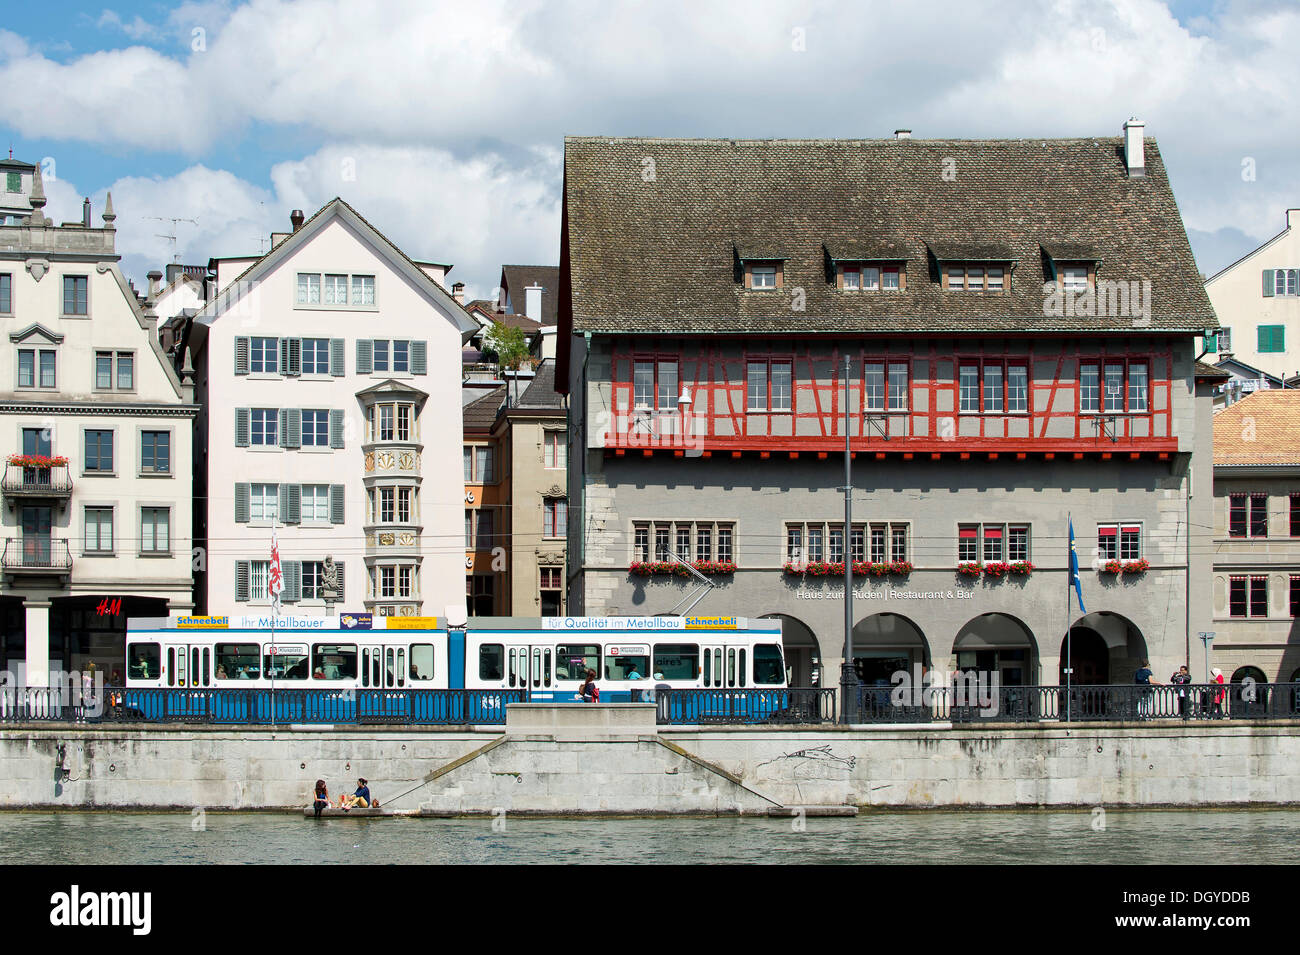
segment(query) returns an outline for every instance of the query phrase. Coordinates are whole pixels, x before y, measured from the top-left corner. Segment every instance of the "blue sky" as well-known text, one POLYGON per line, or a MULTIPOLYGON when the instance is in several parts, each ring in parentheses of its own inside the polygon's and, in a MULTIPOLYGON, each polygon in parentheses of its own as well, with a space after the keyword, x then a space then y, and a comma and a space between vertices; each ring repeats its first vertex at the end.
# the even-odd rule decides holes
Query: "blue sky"
POLYGON ((1000 0, 903 4, 797 0, 614 2, 391 0, 209 0, 121 2, 95 6, 55 1, 10 8, 0 35, 0 131, 19 159, 55 161, 50 203, 55 216, 76 216, 82 194, 100 207, 105 190, 113 189, 125 269, 138 280, 173 254, 156 217, 181 217, 176 251, 186 262, 258 251, 258 237, 285 227, 290 208, 313 209, 341 194, 414 256, 452 262, 473 294, 490 295, 502 262, 554 262, 558 254, 558 205, 563 135, 882 137, 905 125, 919 138, 1116 135, 1127 116, 1140 115, 1161 147, 1202 270, 1212 273, 1282 229, 1284 208, 1300 205, 1300 152, 1295 131, 1300 77, 1293 46, 1300 22, 1295 4, 1215 0, 1000 0))

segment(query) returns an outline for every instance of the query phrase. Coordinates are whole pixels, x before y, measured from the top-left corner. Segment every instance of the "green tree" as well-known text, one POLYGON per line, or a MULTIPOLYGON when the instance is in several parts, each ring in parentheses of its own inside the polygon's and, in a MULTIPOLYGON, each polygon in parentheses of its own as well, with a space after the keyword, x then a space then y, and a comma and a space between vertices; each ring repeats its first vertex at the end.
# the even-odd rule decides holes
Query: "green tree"
POLYGON ((510 328, 499 322, 493 320, 492 327, 485 335, 484 344, 496 354, 499 363, 502 369, 515 370, 528 358, 530 353, 526 337, 521 328, 510 328))

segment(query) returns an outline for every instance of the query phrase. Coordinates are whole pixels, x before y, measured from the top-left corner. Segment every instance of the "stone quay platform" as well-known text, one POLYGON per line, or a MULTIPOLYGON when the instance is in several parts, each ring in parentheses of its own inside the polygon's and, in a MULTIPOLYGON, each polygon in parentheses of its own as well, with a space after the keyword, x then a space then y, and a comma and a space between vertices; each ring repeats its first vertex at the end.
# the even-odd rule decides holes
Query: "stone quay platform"
POLYGON ((0 809, 302 810, 310 804, 315 779, 324 778, 334 792, 364 776, 383 807, 376 815, 454 816, 483 814, 742 815, 845 814, 860 810, 930 809, 1279 807, 1300 805, 1300 724, 1295 721, 1098 723, 1090 724, 952 724, 791 727, 657 726, 653 704, 510 704, 505 727, 315 726, 309 729, 127 724, 9 724, 0 729, 0 809))

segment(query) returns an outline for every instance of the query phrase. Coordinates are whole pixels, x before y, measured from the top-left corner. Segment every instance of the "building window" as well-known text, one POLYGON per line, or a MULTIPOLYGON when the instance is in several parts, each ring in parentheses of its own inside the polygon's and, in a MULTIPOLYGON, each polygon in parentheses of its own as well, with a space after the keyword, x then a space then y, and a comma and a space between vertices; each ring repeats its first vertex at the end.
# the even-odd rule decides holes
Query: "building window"
POLYGON ((909 364, 905 362, 865 362, 864 367, 864 407, 867 412, 880 411, 907 411, 909 390, 909 364))
POLYGON ((395 515, 395 488, 379 488, 379 523, 393 523, 395 515))
POLYGON ((638 361, 634 363, 634 409, 640 411, 656 410, 661 411, 677 411, 679 396, 678 385, 678 363, 674 360, 659 360, 657 361, 638 361))
POLYGON ((1229 615, 1236 618, 1257 617, 1268 617, 1268 607, 1267 576, 1233 576, 1229 578, 1229 615))
POLYGON ((304 375, 318 374, 325 375, 330 373, 329 358, 329 339, 306 338, 302 340, 302 363, 301 370, 304 375))
POLYGON ((322 599, 323 595, 323 563, 318 561, 301 561, 301 585, 300 596, 302 600, 322 599))
POLYGON ((567 500, 558 498, 546 498, 544 502, 544 531, 543 536, 547 538, 564 538, 567 533, 567 500))
POLYGON ((541 567, 539 571, 539 595, 541 616, 546 617, 559 616, 562 612, 562 576, 561 569, 556 567, 541 567))
POLYGON ((380 577, 379 597, 383 598, 392 598, 396 596, 396 568, 388 566, 379 567, 380 577))
POLYGON ((1030 557, 1029 536, 1029 527, 1025 525, 1012 525, 1008 527, 1007 548, 1007 554, 1008 560, 1013 562, 1022 561, 1029 561, 1030 557))
POLYGON ((84 513, 84 552, 104 554, 111 553, 114 549, 113 538, 113 507, 86 507, 84 513))
POLYGON ((1062 283, 1064 291, 1075 293, 1082 293, 1088 290, 1088 268, 1084 266, 1066 266, 1061 269, 1062 283))
POLYGON ((466 511, 466 548, 478 551, 490 551, 494 543, 493 512, 489 507, 466 511))
POLYGON ((302 409, 301 414, 301 447, 330 447, 329 436, 329 410, 317 409, 302 409))
POLYGON ((734 529, 731 525, 717 525, 717 560, 721 562, 734 562, 734 548, 733 550, 734 529))
POLYGON ((8 193, 18 193, 22 191, 22 174, 19 172, 7 172, 6 187, 8 193))
POLYGON ((353 305, 362 306, 373 306, 375 302, 375 275, 353 275, 352 280, 352 297, 353 305))
POLYGON ((392 344, 393 346, 393 366, 392 371, 395 373, 405 373, 410 371, 410 340, 394 340, 392 344))
POLYGON ((51 349, 20 349, 18 353, 18 386, 24 388, 33 388, 38 386, 42 388, 56 388, 56 351, 51 349))
POLYGON ((792 400, 792 363, 787 360, 758 360, 749 362, 747 368, 747 410, 751 412, 782 412, 791 410, 792 400))
POLYGON ((979 563, 982 557, 983 562, 1026 561, 1030 560, 1029 525, 975 524, 961 524, 958 528, 958 541, 957 556, 959 563, 979 563))
POLYGON ((1108 525, 1098 525, 1098 556, 1104 560, 1137 560, 1142 557, 1141 538, 1141 524, 1110 524, 1108 525))
MULTIPOLYGON (((1268 530, 1267 507, 1267 493, 1253 493, 1251 494, 1234 494, 1229 497, 1229 537, 1266 537, 1268 530)), ((1293 525, 1294 523, 1294 502, 1293 504, 1293 525)))
POLYGON ((251 339, 250 368, 251 372, 273 374, 278 373, 279 339, 270 337, 254 337, 251 339))
POLYGON ((901 268, 897 266, 883 266, 857 264, 841 266, 839 273, 841 277, 840 286, 844 291, 897 291, 900 287, 901 268))
POLYGON ((976 413, 980 410, 979 379, 979 367, 972 365, 961 365, 959 371, 960 411, 964 413, 976 413))
POLYGON ((1026 413, 1028 409, 1028 390, 1027 365, 1007 365, 1007 412, 1012 413, 1026 413))
POLYGON ((1273 293, 1278 296, 1295 296, 1300 294, 1300 269, 1279 269, 1273 270, 1273 293))
POLYGON ((142 522, 141 549, 143 553, 161 554, 170 552, 170 508, 144 507, 142 511, 142 522))
POLYGON ((324 304, 331 305, 346 305, 348 301, 348 277, 344 275, 336 275, 326 274, 324 278, 324 304))
POLYGON ((548 469, 565 469, 567 465, 567 449, 566 436, 563 432, 547 431, 544 435, 544 467, 548 469))
POLYGON ((166 431, 144 431, 141 435, 141 473, 170 474, 170 441, 171 433, 166 431))
POLYGON ((831 563, 842 563, 844 559, 844 534, 843 525, 831 525, 828 530, 828 558, 831 563))
POLYGON ((713 532, 710 526, 696 526, 696 562, 709 561, 713 559, 713 532))
POLYGON ((493 579, 491 575, 473 575, 467 577, 467 593, 468 615, 473 616, 491 616, 494 612, 493 579))
POLYGON ((1099 363, 1081 363, 1080 368, 1080 413, 1095 414, 1145 413, 1149 411, 1149 387, 1148 364, 1145 360, 1130 361, 1123 359, 1114 359, 1099 363))
POLYGON ((301 501, 300 518, 303 523, 330 523, 329 500, 329 485, 302 485, 301 490, 301 501))
POLYGON ((110 473, 114 470, 113 449, 113 432, 109 430, 86 430, 85 435, 85 471, 110 473))
POLYGON ((1217 336, 1217 350, 1222 353, 1230 353, 1232 350, 1231 331, 1231 327, 1221 327, 1217 336))
POLYGON ((882 524, 871 524, 870 529, 870 559, 872 563, 883 563, 886 559, 886 546, 887 526, 882 524))
POLYGON ((1258 346, 1257 350, 1261 353, 1280 353, 1285 351, 1285 325, 1261 325, 1257 327, 1258 341, 1258 346))
POLYGON ((12 314, 12 275, 9 273, 0 273, 0 314, 12 314))
POLYGON ((1300 493, 1291 493, 1289 496, 1289 524, 1291 537, 1300 537, 1300 493))
POLYGON ((274 523, 278 518, 279 484, 254 483, 250 485, 250 521, 255 522, 274 523))
POLYGON ((96 355, 95 376, 95 389, 100 390, 109 390, 130 391, 134 390, 134 354, 129 352, 98 351, 96 355), (116 361, 116 375, 113 373, 116 361))
POLYGON ((975 525, 960 525, 958 531, 958 561, 971 563, 979 561, 979 535, 980 525, 975 525))
POLYGON ((650 561, 649 538, 649 524, 635 524, 634 529, 634 561, 644 562, 650 561))
POLYGON ((250 583, 249 598, 250 602, 260 602, 269 600, 269 561, 250 561, 250 583))
POLYGON ((1002 267, 992 266, 960 266, 946 265, 945 269, 947 276, 946 288, 950 291, 979 291, 1002 292, 1005 284, 1005 272, 1002 267))
POLYGON ((251 435, 250 442, 252 446, 275 447, 279 446, 278 432, 279 414, 278 409, 269 409, 253 408, 251 412, 251 435))
MULTIPOLYGON (((791 563, 819 563, 825 561, 838 564, 844 560, 844 533, 842 524, 799 523, 786 525, 786 560, 791 563)), ((874 563, 907 560, 909 533, 907 523, 881 523, 866 525, 856 524, 852 526, 849 543, 850 560, 862 563, 868 556, 866 545, 869 530, 869 560, 874 563)))
POLYGON ((1028 365, 1018 363, 982 361, 959 366, 959 408, 961 413, 1026 413, 1028 409, 1028 365))
POLYGON ((485 484, 494 483, 494 448, 487 446, 476 445, 463 447, 463 464, 466 483, 477 484, 485 484))
POLYGON ((793 563, 798 563, 802 561, 804 556, 803 547, 803 525, 788 525, 786 531, 786 561, 793 563))
POLYGON ((824 559, 823 539, 824 535, 824 528, 819 525, 811 525, 806 528, 807 538, 807 560, 812 563, 821 563, 824 559))
POLYGON ((1290 614, 1293 618, 1300 617, 1300 576, 1291 575, 1289 579, 1289 602, 1290 614))
POLYGON ((850 557, 852 561, 861 562, 865 560, 865 529, 863 525, 859 524, 854 524, 850 530, 850 557))
POLYGON ((654 528, 655 540, 655 560, 661 562, 670 560, 670 526, 666 524, 656 524, 654 528))
POLYGON ((1001 525, 983 525, 983 559, 985 563, 1004 561, 1004 550, 1003 529, 1001 525))
POLYGON ((321 276, 317 274, 311 274, 299 273, 297 279, 297 304, 321 304, 321 276))
POLYGON ((777 270, 775 266, 754 266, 750 268, 751 282, 751 289, 775 289, 777 285, 777 270))
POLYGON ((63 276, 63 314, 67 316, 84 316, 88 314, 88 276, 63 276))

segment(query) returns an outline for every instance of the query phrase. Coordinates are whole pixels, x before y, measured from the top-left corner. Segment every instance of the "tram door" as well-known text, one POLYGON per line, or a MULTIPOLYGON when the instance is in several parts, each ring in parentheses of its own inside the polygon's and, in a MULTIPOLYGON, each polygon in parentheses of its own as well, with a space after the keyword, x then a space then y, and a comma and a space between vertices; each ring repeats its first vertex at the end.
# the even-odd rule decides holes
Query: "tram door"
POLYGON ((163 682, 165 686, 178 688, 211 686, 211 648, 186 645, 167 645, 164 650, 163 669, 163 682))
POLYGON ((748 648, 740 647, 703 646, 701 650, 701 683, 706 688, 742 688, 747 686, 748 648))
POLYGON ((528 689, 530 696, 550 698, 554 691, 553 646, 512 646, 507 648, 506 687, 512 689, 528 689))
POLYGON ((374 689, 405 689, 408 684, 408 647, 401 646, 363 647, 361 651, 361 684, 363 688, 374 689))

